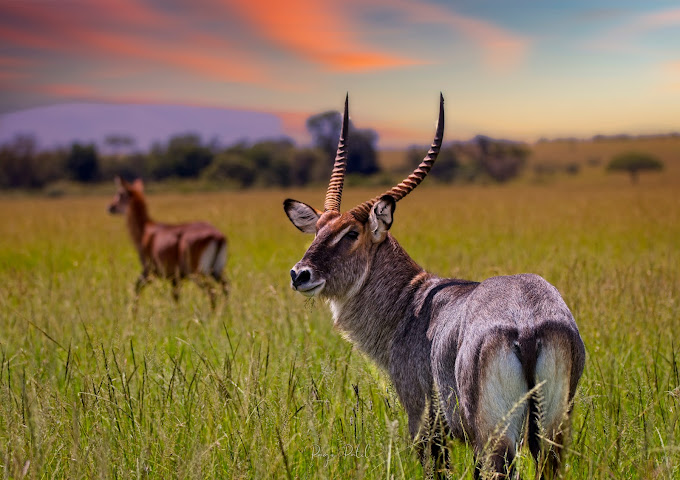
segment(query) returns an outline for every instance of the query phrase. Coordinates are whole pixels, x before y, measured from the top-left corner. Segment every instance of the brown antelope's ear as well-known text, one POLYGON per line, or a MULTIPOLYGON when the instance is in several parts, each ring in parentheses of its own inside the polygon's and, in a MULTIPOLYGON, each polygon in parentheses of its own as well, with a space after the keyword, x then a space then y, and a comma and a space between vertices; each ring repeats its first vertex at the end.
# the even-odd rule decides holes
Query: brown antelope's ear
POLYGON ((322 213, 307 204, 291 199, 286 199, 284 202, 284 209, 291 222, 300 230, 305 233, 316 233, 316 224, 322 213))
POLYGON ((142 180, 139 178, 138 178, 132 183, 131 187, 135 189, 141 193, 143 193, 144 189, 144 185, 142 180))
POLYGON ((133 186, 129 183, 123 178, 119 176, 116 176, 114 180, 116 185, 119 189, 121 188, 127 190, 125 191, 129 191, 132 187, 133 186))
POLYGON ((372 207, 369 215, 368 226, 372 239, 374 243, 380 243, 386 238, 388 230, 390 229, 393 221, 393 214, 396 207, 396 200, 390 195, 383 195, 372 207))

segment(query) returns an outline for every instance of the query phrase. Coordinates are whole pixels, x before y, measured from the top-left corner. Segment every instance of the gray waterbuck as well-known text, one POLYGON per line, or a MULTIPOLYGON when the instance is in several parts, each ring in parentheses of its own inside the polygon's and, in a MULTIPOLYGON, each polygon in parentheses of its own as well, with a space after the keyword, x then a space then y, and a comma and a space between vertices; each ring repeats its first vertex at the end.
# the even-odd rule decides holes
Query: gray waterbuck
POLYGON ((328 300, 336 328, 389 374, 399 398, 408 415, 408 426, 426 472, 441 475, 449 466, 446 439, 451 436, 471 443, 476 457, 475 477, 505 477, 516 471, 513 460, 520 445, 527 445, 536 462, 538 475, 553 476, 558 473, 576 387, 585 366, 585 348, 572 315, 556 288, 535 273, 493 277, 480 282, 440 277, 427 272, 414 262, 389 232, 397 202, 412 191, 428 174, 441 148, 444 129, 443 96, 440 96, 439 117, 434 141, 424 160, 403 182, 384 193, 341 214, 340 205, 347 159, 348 108, 345 100, 344 121, 323 212, 296 200, 286 199, 283 208, 291 221, 300 231, 316 235, 302 259, 291 269, 292 288, 308 297, 316 297, 328 300))

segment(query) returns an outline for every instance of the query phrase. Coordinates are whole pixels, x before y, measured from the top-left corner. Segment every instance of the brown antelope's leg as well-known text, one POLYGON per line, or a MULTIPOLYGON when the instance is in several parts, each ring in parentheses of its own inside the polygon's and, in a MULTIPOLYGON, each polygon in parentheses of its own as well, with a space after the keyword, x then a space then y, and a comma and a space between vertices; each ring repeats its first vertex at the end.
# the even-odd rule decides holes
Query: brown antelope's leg
POLYGON ((212 282, 204 276, 200 274, 194 274, 191 278, 209 297, 212 311, 215 309, 216 303, 215 293, 212 282))
POLYGON ((216 299, 215 292, 211 285, 208 283, 206 287, 207 292, 209 296, 211 306, 211 310, 215 310, 216 304, 216 299))
POLYGON ((172 288, 172 292, 173 300, 176 302, 180 301, 179 300, 179 296, 180 284, 179 279, 177 276, 173 276, 171 280, 172 288))
POLYGON ((138 277, 135 284, 134 291, 134 296, 132 304, 132 315, 135 316, 137 315, 139 299, 141 291, 145 285, 149 283, 149 279, 147 271, 145 269, 138 277))
POLYGON ((221 274, 212 273, 212 275, 216 282, 218 282, 221 287, 223 293, 226 299, 229 295, 229 284, 228 280, 221 276, 221 274))
POLYGON ((136 297, 138 297, 143 287, 147 285, 149 282, 149 277, 146 271, 143 271, 139 276, 136 282, 135 287, 135 293, 136 297))

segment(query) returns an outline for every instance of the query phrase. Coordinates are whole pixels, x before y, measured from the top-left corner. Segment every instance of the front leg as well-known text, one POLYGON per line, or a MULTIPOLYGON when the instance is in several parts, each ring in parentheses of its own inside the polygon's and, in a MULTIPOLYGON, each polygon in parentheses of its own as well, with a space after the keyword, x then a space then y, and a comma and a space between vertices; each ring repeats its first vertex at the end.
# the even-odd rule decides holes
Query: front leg
POLYGON ((179 300, 180 284, 180 280, 177 275, 176 275, 171 278, 172 292, 173 301, 174 300, 176 304, 179 300))
POLYGON ((444 423, 436 398, 432 393, 432 382, 427 369, 418 369, 417 364, 401 363, 394 362, 390 372, 392 378, 401 403, 407 413, 409 430, 416 451, 422 464, 426 478, 445 478, 448 465, 448 455, 445 447, 446 431, 443 427, 444 423))
POLYGON ((131 308, 132 313, 133 317, 136 317, 138 309, 138 304, 140 293, 144 286, 148 284, 150 279, 149 271, 145 268, 140 274, 137 279, 135 283, 134 291, 134 295, 131 308))
POLYGON ((143 269, 145 270, 139 275, 135 284, 135 297, 139 297, 140 293, 144 286, 146 286, 149 282, 150 277, 147 269, 143 269))
MULTIPOLYGON (((441 479, 446 478, 450 465, 448 451, 446 444, 448 434, 448 430, 443 413, 439 407, 437 396, 432 394, 425 403, 424 413, 419 416, 418 432, 414 438, 416 448, 418 455, 427 477, 441 479)), ((409 424, 411 427, 411 417, 409 414, 409 424)))

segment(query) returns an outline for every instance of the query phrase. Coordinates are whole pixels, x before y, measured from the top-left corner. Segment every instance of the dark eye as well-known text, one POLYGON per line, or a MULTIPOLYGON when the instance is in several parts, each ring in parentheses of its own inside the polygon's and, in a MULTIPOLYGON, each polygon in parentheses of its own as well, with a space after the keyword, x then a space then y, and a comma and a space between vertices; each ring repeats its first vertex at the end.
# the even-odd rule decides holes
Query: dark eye
POLYGON ((359 232, 355 231, 350 231, 346 233, 344 237, 353 241, 357 239, 359 235, 359 232))

